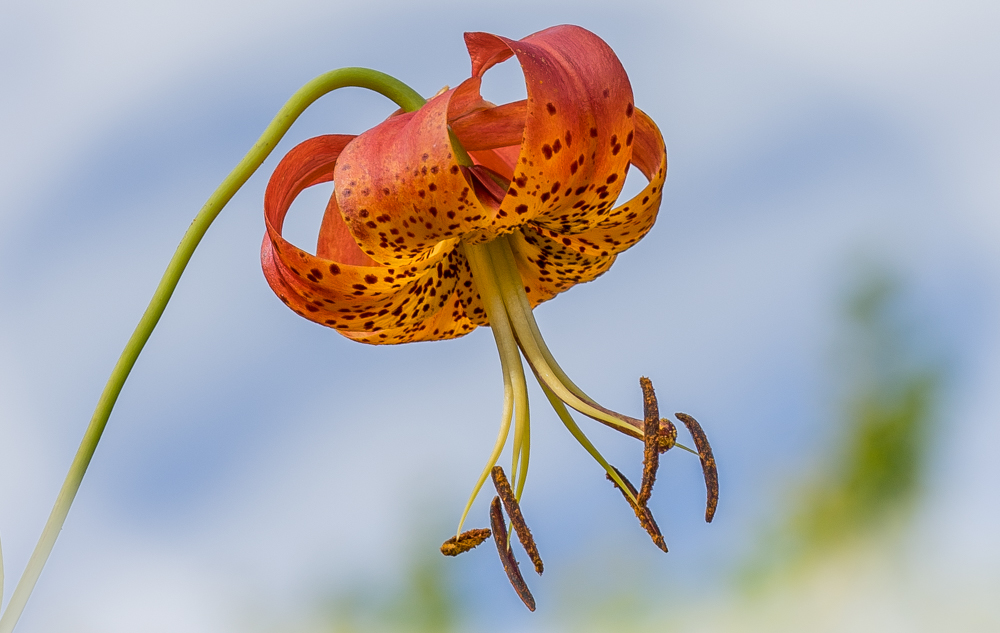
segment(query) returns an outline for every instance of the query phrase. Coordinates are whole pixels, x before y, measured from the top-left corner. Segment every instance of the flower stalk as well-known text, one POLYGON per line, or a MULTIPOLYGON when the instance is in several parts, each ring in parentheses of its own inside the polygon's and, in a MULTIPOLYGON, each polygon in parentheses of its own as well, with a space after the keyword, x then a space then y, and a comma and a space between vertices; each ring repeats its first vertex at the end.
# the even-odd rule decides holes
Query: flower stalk
POLYGON ((6 608, 0 616, 0 633, 11 633, 19 619, 55 543, 125 382, 146 343, 160 319, 191 257, 211 225, 225 206, 267 158, 294 122, 311 104, 324 95, 343 87, 361 87, 383 94, 405 110, 416 110, 426 102, 421 96, 399 80, 378 71, 362 68, 343 68, 320 75, 303 86, 286 102, 251 149, 211 195, 191 223, 170 261, 147 307, 111 373, 36 546, 6 608))

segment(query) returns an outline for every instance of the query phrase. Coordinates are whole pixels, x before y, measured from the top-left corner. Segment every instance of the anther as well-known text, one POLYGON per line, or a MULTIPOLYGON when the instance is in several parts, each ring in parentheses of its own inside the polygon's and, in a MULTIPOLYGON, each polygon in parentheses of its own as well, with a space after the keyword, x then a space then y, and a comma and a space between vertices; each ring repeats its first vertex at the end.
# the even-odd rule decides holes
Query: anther
POLYGON ((676 417, 686 426, 694 441, 701 463, 707 490, 707 497, 705 518, 706 522, 711 522, 714 516, 718 502, 719 492, 718 474, 715 460, 707 437, 699 423, 692 416, 682 413, 675 413, 676 417))
POLYGON ((530 611, 535 611, 535 602, 519 570, 518 564, 509 545, 509 541, 502 511, 500 497, 496 496, 491 503, 490 515, 494 538, 503 567, 513 588, 530 611))
POLYGON ((478 546, 491 536, 491 529, 483 528, 478 528, 469 530, 450 538, 443 543, 440 549, 441 553, 446 556, 456 556, 472 549, 478 546))
MULTIPOLYGON (((668 551, 665 541, 648 507, 636 505, 628 495, 608 473, 606 477, 616 488, 622 491, 623 496, 632 508, 641 525, 648 533, 656 546, 666 553, 668 551)), ((637 494, 634 485, 616 468, 612 466, 619 477, 633 495, 637 497, 637 494)))
POLYGON ((641 377, 639 381, 643 392, 644 410, 644 449, 642 478, 639 493, 636 498, 638 505, 646 508, 651 495, 658 467, 660 448, 660 421, 657 402, 651 381, 645 377, 641 377))
POLYGON ((492 477, 496 489, 519 540, 534 565, 536 573, 540 575, 543 573, 543 564, 530 531, 526 524, 518 502, 501 466, 495 466, 492 471, 492 477))

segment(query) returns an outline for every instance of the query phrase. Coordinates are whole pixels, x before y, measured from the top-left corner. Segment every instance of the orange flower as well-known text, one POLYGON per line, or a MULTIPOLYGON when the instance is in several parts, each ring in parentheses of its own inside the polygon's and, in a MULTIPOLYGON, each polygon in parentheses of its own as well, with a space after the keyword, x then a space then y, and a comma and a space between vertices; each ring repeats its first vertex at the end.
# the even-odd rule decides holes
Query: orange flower
POLYGON ((667 167, 664 143, 653 121, 634 106, 629 81, 617 57, 601 39, 580 27, 562 25, 516 41, 482 33, 466 34, 474 77, 432 99, 417 112, 399 114, 357 137, 335 135, 316 137, 296 147, 282 160, 271 179, 265 200, 267 231, 262 253, 265 275, 274 290, 296 313, 359 341, 377 344, 456 338, 489 323, 461 245, 483 243, 507 235, 532 308, 576 284, 596 278, 610 267, 618 253, 635 244, 654 225, 667 167), (333 179, 335 188, 322 223, 315 257, 281 238, 282 221, 293 199, 303 188, 333 179), (528 100, 497 106, 485 102, 478 93, 483 73, 514 54, 523 66, 528 100), (651 181, 642 192, 623 205, 612 207, 633 164, 651 181), (472 158, 472 165, 452 143, 451 134, 472 158))
MULTIPOLYGON (((483 33, 466 34, 473 76, 454 89, 444 90, 416 111, 396 114, 360 136, 328 135, 307 140, 283 157, 269 183, 264 202, 267 230, 262 249, 263 272, 274 291, 296 313, 362 343, 387 344, 454 338, 489 324, 496 338, 504 376, 505 403, 498 440, 460 520, 458 533, 480 488, 491 472, 522 543, 531 538, 518 505, 527 472, 530 432, 522 354, 562 421, 619 487, 658 547, 667 548, 647 506, 660 454, 675 445, 676 427, 657 413, 651 384, 644 382, 645 419, 640 420, 602 408, 571 382, 547 349, 532 316, 532 308, 577 284, 595 279, 652 228, 660 204, 667 163, 664 143, 656 124, 634 105, 629 79, 613 51, 599 37, 579 27, 559 25, 517 41, 483 33), (565 405, 645 442, 642 491, 638 491, 602 457, 571 418, 565 405), (315 256, 287 242, 281 235, 283 220, 293 200, 306 187, 332 180, 335 188, 322 221, 315 256), (480 97, 481 78, 489 68, 514 56, 521 63, 528 99, 495 107, 480 97), (492 469, 506 444, 512 418, 515 432, 511 458, 513 487, 492 469), (649 181, 630 201, 614 206, 632 165, 649 181)), ((682 417, 695 439, 709 485, 708 521, 715 510, 715 469, 711 452, 694 418, 682 417)), ((455 555, 481 543, 489 530, 474 530, 448 540, 442 550, 455 555)), ((503 563, 526 604, 534 603, 498 535, 503 563)), ((493 503, 494 533, 503 524, 499 501, 493 503)), ((533 543, 529 548, 540 574, 541 562, 533 543)))

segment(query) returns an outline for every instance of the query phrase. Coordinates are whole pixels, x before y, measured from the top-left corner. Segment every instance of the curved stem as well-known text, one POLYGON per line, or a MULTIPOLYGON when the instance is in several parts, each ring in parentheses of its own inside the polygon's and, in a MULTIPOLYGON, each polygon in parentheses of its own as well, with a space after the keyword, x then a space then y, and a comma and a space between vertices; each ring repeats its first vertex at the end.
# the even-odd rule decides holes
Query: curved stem
POLYGON ((174 254, 150 302, 118 360, 105 387, 39 540, 17 585, 6 610, 0 617, 0 633, 11 633, 53 547, 122 388, 140 353, 160 318, 186 266, 209 227, 227 203, 265 160, 293 123, 305 109, 323 95, 342 87, 362 87, 381 93, 406 110, 417 110, 425 101, 421 96, 403 83, 381 72, 362 68, 345 68, 323 74, 304 85, 284 105, 252 148, 209 198, 186 232, 174 254))

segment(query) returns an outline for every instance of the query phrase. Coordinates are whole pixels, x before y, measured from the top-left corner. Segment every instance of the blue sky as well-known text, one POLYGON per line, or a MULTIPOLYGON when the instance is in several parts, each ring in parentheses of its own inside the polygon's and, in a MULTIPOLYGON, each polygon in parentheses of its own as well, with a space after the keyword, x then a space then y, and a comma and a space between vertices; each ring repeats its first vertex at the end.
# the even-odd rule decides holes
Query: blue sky
MULTIPOLYGON (((915 317, 955 361, 945 431, 935 445, 935 474, 913 547, 932 551, 922 569, 943 578, 996 578, 999 470, 990 449, 998 443, 1000 344, 996 325, 1000 294, 1000 88, 1000 9, 987 2, 883 2, 581 3, 509 2, 497 5, 309 2, 41 2, 0 7, 0 221, 0 526, 9 591, 25 563, 109 371, 192 216, 295 89, 324 70, 357 64, 389 72, 428 95, 469 75, 461 33, 478 29, 518 38, 556 23, 575 23, 599 33, 622 58, 639 105, 659 123, 671 161, 660 221, 650 235, 601 278, 537 309, 537 319, 564 368, 606 406, 638 412, 638 375, 651 375, 665 410, 691 411, 708 427, 723 468, 723 501, 715 525, 699 523, 703 495, 696 464, 672 454, 656 500, 672 551, 663 565, 672 581, 712 592, 786 487, 832 432, 830 367, 841 298, 866 261, 893 271, 906 282, 915 317)), ((434 548, 454 523, 495 435, 501 400, 500 368, 488 330, 452 342, 385 348, 362 347, 294 316, 270 293, 260 272, 261 201, 267 175, 284 150, 317 133, 360 133, 395 109, 381 97, 351 90, 328 97, 308 112, 211 229, 122 395, 80 496, 19 630, 232 631, 307 618, 320 586, 347 586, 357 577, 392 578, 413 548, 434 548), (402 536, 398 527, 416 513, 420 533, 402 536)), ((598 470, 560 427, 535 390, 532 475, 525 502, 542 535, 569 534, 551 547, 555 564, 595 540, 644 540, 598 470)), ((488 606, 519 629, 531 626, 485 554, 461 569, 505 602, 488 606)), ((323 194, 303 199, 289 232, 305 244, 323 194)), ((596 428, 592 436, 618 462, 638 461, 635 445, 596 428)), ((519 94, 517 69, 501 67, 491 86, 496 102, 519 94)), ((560 581, 555 570, 534 584, 541 599, 560 581)))

